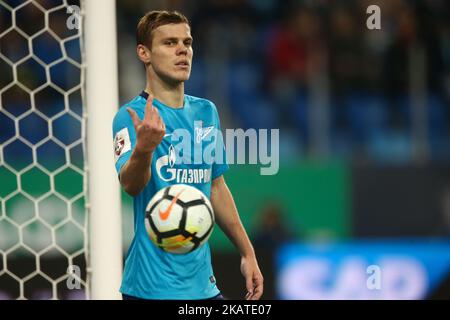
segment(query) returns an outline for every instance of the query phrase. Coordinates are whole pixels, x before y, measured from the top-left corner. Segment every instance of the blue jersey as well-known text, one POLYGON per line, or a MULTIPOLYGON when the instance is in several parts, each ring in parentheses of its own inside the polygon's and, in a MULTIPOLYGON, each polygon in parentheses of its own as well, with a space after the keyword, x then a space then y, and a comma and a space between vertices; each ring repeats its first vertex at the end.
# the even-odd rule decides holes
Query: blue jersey
MULTIPOLYGON (((152 243, 145 227, 145 211, 148 203, 157 191, 167 186, 181 183, 191 185, 199 189, 209 198, 212 180, 222 175, 228 168, 225 158, 225 150, 221 144, 220 123, 216 107, 208 100, 185 95, 183 107, 178 109, 167 106, 154 98, 153 102, 166 126, 166 134, 162 141, 154 151, 151 169, 151 179, 140 194, 133 199, 134 213, 134 230, 135 234, 127 255, 122 283, 120 291, 127 295, 145 299, 205 299, 213 297, 219 293, 212 270, 210 248, 207 242, 196 250, 186 254, 177 254, 167 253, 152 243), (211 155, 209 159, 199 156, 200 149, 211 155), (190 141, 185 141, 187 133, 190 141)), ((115 145, 116 169, 118 173, 130 157, 136 142, 136 133, 130 116, 126 109, 130 106, 143 120, 148 94, 144 92, 120 108, 113 121, 113 134, 115 145)))

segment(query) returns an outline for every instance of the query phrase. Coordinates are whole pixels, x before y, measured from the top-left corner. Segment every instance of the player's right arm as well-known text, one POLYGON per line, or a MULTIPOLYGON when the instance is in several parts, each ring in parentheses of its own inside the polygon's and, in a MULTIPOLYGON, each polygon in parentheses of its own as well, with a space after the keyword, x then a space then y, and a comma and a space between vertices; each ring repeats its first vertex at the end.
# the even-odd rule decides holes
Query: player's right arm
POLYGON ((136 196, 144 189, 151 177, 151 167, 153 152, 162 140, 165 133, 165 125, 156 108, 152 104, 154 96, 150 95, 147 100, 144 117, 142 121, 133 109, 129 108, 127 110, 132 120, 136 135, 136 143, 130 158, 120 171, 120 182, 125 191, 132 196, 136 196))

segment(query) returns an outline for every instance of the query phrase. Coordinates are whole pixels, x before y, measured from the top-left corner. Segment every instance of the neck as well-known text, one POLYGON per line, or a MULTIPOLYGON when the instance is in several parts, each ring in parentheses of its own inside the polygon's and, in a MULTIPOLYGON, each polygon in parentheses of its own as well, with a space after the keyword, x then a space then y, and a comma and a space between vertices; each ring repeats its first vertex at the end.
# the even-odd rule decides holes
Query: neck
POLYGON ((147 82, 145 91, 153 94, 156 99, 168 106, 174 108, 182 108, 184 104, 184 82, 179 82, 171 84, 162 80, 158 75, 154 74, 150 75, 147 71, 147 82))

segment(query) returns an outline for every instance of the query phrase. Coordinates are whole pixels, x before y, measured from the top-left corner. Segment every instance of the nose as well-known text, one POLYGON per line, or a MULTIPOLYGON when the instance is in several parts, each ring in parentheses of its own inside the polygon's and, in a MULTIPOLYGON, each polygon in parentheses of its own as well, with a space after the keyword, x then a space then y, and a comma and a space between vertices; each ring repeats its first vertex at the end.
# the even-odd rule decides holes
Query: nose
POLYGON ((179 55, 187 55, 188 51, 188 49, 185 44, 181 43, 182 44, 178 46, 176 54, 179 55))

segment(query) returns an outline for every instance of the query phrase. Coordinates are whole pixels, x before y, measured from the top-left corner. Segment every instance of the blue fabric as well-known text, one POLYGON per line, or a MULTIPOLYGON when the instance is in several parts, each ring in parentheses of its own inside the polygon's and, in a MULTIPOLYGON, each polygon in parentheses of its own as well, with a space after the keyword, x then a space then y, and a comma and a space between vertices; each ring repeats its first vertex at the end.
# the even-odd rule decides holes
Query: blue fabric
MULTIPOLYGON (((209 198, 211 189, 211 181, 220 176, 228 169, 220 127, 219 117, 215 105, 208 100, 185 95, 183 107, 178 109, 167 106, 154 98, 153 104, 166 124, 166 136, 153 153, 151 179, 142 192, 134 198, 134 228, 135 234, 127 255, 121 289, 122 294, 144 299, 206 299, 218 295, 220 292, 216 285, 211 263, 210 247, 207 243, 196 250, 186 254, 173 254, 165 252, 152 243, 145 228, 145 210, 148 203, 157 191, 167 186, 181 183, 191 185, 199 189, 209 198), (212 146, 211 157, 198 164, 194 163, 195 151, 201 146, 204 150, 212 146), (186 146, 186 140, 183 145, 176 129, 185 129, 190 135, 191 152, 181 146, 186 146), (212 127, 216 129, 202 136, 202 128, 212 127), (217 155, 221 155, 224 160, 221 164, 217 155), (185 164, 189 160, 193 164, 185 164), (173 151, 176 156, 174 160, 173 151)), ((116 154, 116 169, 118 174, 125 163, 129 160, 136 142, 136 133, 130 116, 126 109, 130 107, 136 112, 140 119, 144 117, 147 94, 144 92, 127 104, 120 108, 113 121, 113 137, 127 129, 132 150, 116 154)))
MULTIPOLYGON (((122 294, 122 299, 125 300, 148 300, 146 299, 138 298, 133 296, 125 295, 127 294, 122 294)), ((225 300, 225 297, 221 294, 219 294, 215 296, 210 298, 204 299, 205 300, 225 300)))

